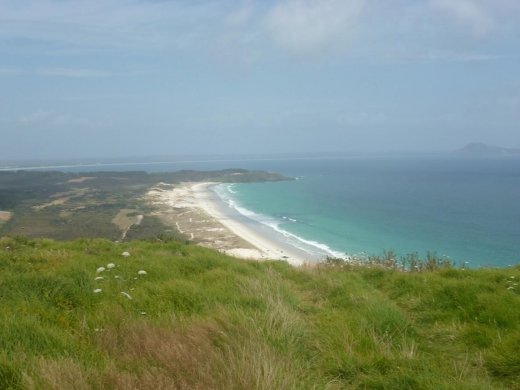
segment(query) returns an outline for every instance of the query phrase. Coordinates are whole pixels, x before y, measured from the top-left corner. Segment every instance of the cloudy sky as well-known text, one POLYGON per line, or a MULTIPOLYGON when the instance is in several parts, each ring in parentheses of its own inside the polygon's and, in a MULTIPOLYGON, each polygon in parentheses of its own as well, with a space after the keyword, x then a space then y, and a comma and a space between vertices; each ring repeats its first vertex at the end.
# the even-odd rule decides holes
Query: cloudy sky
POLYGON ((145 156, 154 155, 303 152, 448 150, 475 141, 520 148, 520 0, 244 0, 0 0, 0 159, 145 156))

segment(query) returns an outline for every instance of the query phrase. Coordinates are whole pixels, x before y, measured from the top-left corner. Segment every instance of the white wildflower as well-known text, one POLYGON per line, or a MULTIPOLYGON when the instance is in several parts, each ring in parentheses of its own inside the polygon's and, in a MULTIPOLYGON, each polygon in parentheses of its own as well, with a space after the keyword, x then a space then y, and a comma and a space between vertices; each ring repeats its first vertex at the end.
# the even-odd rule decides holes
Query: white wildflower
POLYGON ((121 254, 123 257, 127 257, 130 256, 130 253, 126 251, 121 254))
POLYGON ((119 275, 115 275, 114 277, 115 279, 119 279, 121 277, 119 275))
POLYGON ((99 267, 98 269, 97 267, 96 273, 100 273, 105 271, 105 267, 99 267))
POLYGON ((98 288, 99 289, 96 289, 92 292, 97 293, 103 292, 102 291, 102 289, 98 288))
POLYGON ((114 268, 115 266, 115 264, 113 263, 109 263, 108 265, 107 263, 107 268, 110 269, 114 268))
POLYGON ((145 315, 148 314, 144 311, 140 312, 141 315, 145 315))
POLYGON ((121 292, 121 294, 130 300, 132 300, 132 298, 129 294, 125 292, 121 292))
POLYGON ((94 280, 99 281, 97 280, 102 280, 105 278, 101 276, 99 276, 94 279, 94 280))
POLYGON ((144 270, 139 270, 138 273, 138 275, 145 275, 148 273, 144 270))

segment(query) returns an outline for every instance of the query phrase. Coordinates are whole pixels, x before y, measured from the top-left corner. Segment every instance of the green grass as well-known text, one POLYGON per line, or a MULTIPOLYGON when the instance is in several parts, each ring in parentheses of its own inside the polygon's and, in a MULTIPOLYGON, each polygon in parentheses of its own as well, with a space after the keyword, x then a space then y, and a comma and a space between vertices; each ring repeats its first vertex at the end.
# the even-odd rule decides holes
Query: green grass
POLYGON ((421 272, 403 272, 374 264, 370 266, 346 265, 333 262, 316 267, 294 268, 283 262, 257 262, 237 260, 207 249, 170 240, 134 241, 119 244, 104 240, 85 239, 67 242, 5 238, 0 240, 0 389, 71 389, 161 389, 165 388, 208 389, 496 389, 520 389, 520 289, 516 284, 520 276, 520 267, 505 269, 464 270, 447 267, 423 267, 421 272), (96 269, 113 262, 116 267, 96 274, 96 269), (130 257, 120 256, 123 251, 130 251, 130 257), (138 270, 145 270, 147 275, 138 275, 138 270))

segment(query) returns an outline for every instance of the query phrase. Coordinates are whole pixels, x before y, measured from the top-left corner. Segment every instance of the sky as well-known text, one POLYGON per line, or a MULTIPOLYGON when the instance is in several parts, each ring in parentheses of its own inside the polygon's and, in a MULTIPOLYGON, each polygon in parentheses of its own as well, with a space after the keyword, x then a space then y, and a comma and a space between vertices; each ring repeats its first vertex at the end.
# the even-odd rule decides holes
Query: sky
POLYGON ((452 150, 474 141, 520 149, 520 0, 243 0, 0 0, 0 160, 11 160, 206 154, 250 154, 328 152, 391 152, 452 150))

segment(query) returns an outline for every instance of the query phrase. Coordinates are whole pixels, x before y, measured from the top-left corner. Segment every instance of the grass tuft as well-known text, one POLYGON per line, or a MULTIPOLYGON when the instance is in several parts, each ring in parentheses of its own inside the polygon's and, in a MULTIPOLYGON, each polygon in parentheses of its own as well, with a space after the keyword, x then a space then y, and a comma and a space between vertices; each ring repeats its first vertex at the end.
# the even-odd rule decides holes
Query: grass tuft
POLYGON ((20 369, 16 367, 11 363, 7 359, 4 355, 0 359, 0 388, 5 389, 22 389, 22 375, 20 369))

